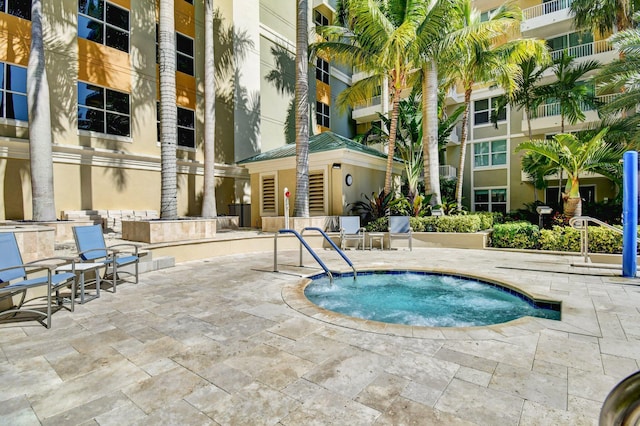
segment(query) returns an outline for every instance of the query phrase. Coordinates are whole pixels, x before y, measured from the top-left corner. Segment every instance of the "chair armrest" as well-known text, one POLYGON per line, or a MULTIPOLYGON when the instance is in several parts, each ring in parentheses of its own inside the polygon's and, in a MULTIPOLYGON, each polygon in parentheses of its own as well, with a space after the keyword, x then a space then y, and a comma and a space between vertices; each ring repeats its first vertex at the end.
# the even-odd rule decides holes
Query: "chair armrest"
POLYGON ((114 253, 119 253, 127 251, 127 250, 114 249, 117 247, 129 247, 133 248, 134 255, 138 255, 139 245, 131 243, 120 243, 118 244, 112 245, 108 247, 108 249, 113 250, 114 253))
MULTIPOLYGON (((111 248, 104 247, 106 248, 95 248, 86 250, 78 253, 78 257, 80 258, 85 254, 97 251, 102 251, 106 253, 106 254, 107 255, 98 257, 98 258, 102 258, 103 257, 107 258, 114 255, 116 251, 109 249, 111 248)), ((94 259, 89 259, 92 260, 94 259)))

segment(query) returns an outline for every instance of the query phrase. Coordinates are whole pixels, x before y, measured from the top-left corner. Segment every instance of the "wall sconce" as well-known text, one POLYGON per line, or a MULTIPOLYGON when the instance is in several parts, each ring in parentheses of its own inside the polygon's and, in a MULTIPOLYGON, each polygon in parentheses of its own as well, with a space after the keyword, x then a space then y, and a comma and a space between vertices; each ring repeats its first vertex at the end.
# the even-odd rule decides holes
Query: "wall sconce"
POLYGON ((341 169, 341 163, 333 163, 332 165, 332 169, 341 169))

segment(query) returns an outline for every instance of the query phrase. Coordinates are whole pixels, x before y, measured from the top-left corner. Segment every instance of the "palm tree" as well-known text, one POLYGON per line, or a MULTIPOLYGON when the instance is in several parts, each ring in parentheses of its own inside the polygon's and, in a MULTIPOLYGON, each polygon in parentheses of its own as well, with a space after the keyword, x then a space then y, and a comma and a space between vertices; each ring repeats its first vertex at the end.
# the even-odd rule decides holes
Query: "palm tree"
POLYGON ((161 199, 160 218, 165 219, 177 219, 177 160, 176 156, 177 138, 177 130, 176 83, 176 55, 174 9, 174 0, 160 0, 159 33, 159 61, 160 93, 160 120, 161 162, 161 199))
POLYGON ((566 50, 562 50, 561 56, 554 61, 553 72, 556 78, 555 82, 548 85, 539 87, 537 91, 539 96, 551 100, 558 104, 561 120, 560 132, 564 134, 566 121, 572 125, 585 119, 584 109, 588 108, 595 108, 598 104, 597 100, 591 88, 586 84, 581 84, 581 82, 589 72, 596 70, 600 67, 600 63, 596 61, 588 61, 576 63, 574 58, 568 55, 566 50))
POLYGON ((384 192, 388 195, 392 190, 392 170, 394 157, 399 105, 403 90, 411 86, 411 73, 416 65, 413 59, 418 57, 418 47, 415 43, 418 29, 426 17, 430 6, 427 2, 416 0, 393 0, 383 1, 357 0, 343 0, 340 11, 344 14, 344 26, 333 26, 319 27, 318 31, 327 41, 318 42, 311 46, 312 53, 329 57, 333 61, 357 68, 362 71, 369 73, 369 77, 358 81, 350 87, 340 93, 336 101, 338 107, 344 109, 348 106, 364 102, 371 98, 380 87, 387 87, 391 98, 390 125, 384 192))
MULTIPOLYGON (((628 111, 634 111, 640 103, 640 88, 637 84, 640 79, 640 30, 633 28, 614 34, 610 40, 619 51, 621 55, 620 59, 614 61, 602 67, 597 75, 598 87, 598 93, 606 94, 614 93, 618 95, 610 102, 598 109, 612 125, 623 127, 624 138, 640 147, 640 114, 627 114, 628 111)), ((639 12, 635 19, 640 19, 639 12)))
POLYGON ((456 201, 458 209, 462 209, 462 192, 467 139, 467 128, 471 98, 474 86, 479 83, 494 83, 503 88, 508 95, 514 90, 516 85, 515 78, 519 69, 518 64, 531 57, 542 57, 547 48, 542 41, 531 39, 518 39, 506 42, 502 42, 508 33, 519 25, 522 15, 520 10, 517 6, 508 3, 500 7, 492 17, 486 22, 481 22, 479 13, 472 7, 471 0, 463 0, 460 4, 458 20, 459 28, 477 32, 489 32, 493 34, 492 38, 468 38, 466 44, 453 44, 444 55, 446 63, 445 67, 457 83, 461 85, 464 92, 464 101, 465 109, 462 120, 462 128, 460 140, 460 154, 456 190, 456 201))
POLYGON ((552 140, 543 140, 524 142, 517 146, 516 151, 524 150, 547 158, 555 166, 560 168, 567 173, 568 178, 563 195, 564 207, 564 213, 569 217, 582 215, 582 206, 579 188, 579 177, 587 172, 599 173, 609 178, 615 182, 619 182, 621 175, 621 160, 626 148, 622 146, 609 144, 604 139, 608 129, 604 128, 594 136, 588 133, 582 133, 578 136, 570 134, 559 134, 554 136, 552 140), (587 135, 584 141, 579 138, 587 135))
POLYGON ((215 98, 216 94, 215 87, 215 62, 214 39, 214 15, 213 0, 204 0, 205 15, 204 19, 205 35, 205 53, 204 57, 205 63, 205 88, 204 137, 204 179, 202 209, 202 217, 207 218, 213 218, 217 216, 217 212, 215 190, 215 98))
POLYGON ((41 0, 32 0, 31 15, 31 41, 27 72, 27 96, 29 116, 29 146, 32 195, 32 219, 36 221, 56 221, 56 216, 54 194, 52 148, 51 117, 49 98, 49 88, 45 64, 42 21, 42 7, 41 0))
POLYGON ((309 217, 309 116, 308 93, 308 41, 307 0, 297 0, 296 42, 296 82, 295 89, 296 111, 296 189, 294 211, 294 217, 309 217))
POLYGON ((606 34, 614 31, 622 31, 631 27, 633 23, 633 14, 640 9, 640 1, 636 0, 571 0, 570 9, 574 16, 574 25, 579 29, 592 29, 596 30, 601 34, 606 34))

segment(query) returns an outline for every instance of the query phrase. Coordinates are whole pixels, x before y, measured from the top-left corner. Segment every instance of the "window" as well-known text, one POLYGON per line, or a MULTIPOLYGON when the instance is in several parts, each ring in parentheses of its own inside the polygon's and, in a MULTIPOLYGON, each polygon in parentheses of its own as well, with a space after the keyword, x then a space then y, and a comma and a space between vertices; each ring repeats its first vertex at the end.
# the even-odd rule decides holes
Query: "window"
POLYGON ((194 44, 193 39, 176 32, 176 39, 177 61, 176 67, 178 72, 179 71, 189 75, 194 76, 194 44))
POLYGON ((19 66, 0 62, 0 117, 24 121, 28 121, 27 94, 26 82, 27 74, 26 68, 19 66))
POLYGON ((321 58, 318 57, 316 60, 316 79, 326 84, 329 84, 329 80, 330 76, 329 71, 329 63, 321 58))
POLYGON ((329 25, 329 20, 327 17, 317 10, 314 10, 314 21, 315 25, 320 26, 325 26, 329 25))
POLYGON ((130 115, 129 94, 105 88, 88 83, 78 82, 78 129, 118 136, 130 136, 130 115))
POLYGON ((481 11, 480 18, 480 22, 486 22, 490 20, 496 13, 497 12, 497 8, 495 8, 490 10, 482 12, 481 11))
POLYGON ((546 41, 553 59, 559 58, 563 50, 567 50, 567 54, 576 58, 593 55, 593 44, 594 38, 592 32, 574 32, 568 34, 548 39, 546 41))
POLYGON ((108 2, 101 0, 79 0, 78 27, 78 37, 93 41, 129 53, 129 11, 108 2))
POLYGON ((474 211, 485 211, 506 213, 506 201, 507 189, 485 189, 483 190, 474 190, 474 211))
POLYGON ((262 214, 276 214, 276 193, 275 176, 262 176, 262 214))
POLYGON ((177 145, 180 147, 191 148, 195 148, 195 115, 194 111, 178 107, 177 110, 177 145))
MULTIPOLYGON (((476 126, 490 123, 491 115, 493 111, 497 107, 498 101, 497 97, 485 99, 474 101, 474 125, 476 126)), ((506 108, 500 108, 497 113, 497 120, 502 121, 506 120, 506 108)))
POLYGON ((495 141, 480 142, 474 144, 474 167, 484 167, 506 165, 507 161, 507 140, 497 140, 495 141))
POLYGON ((324 172, 315 172, 309 174, 309 210, 312 211, 324 212, 325 203, 324 202, 324 172))
POLYGON ((0 0, 0 11, 28 20, 31 20, 31 0, 0 0))
MULTIPOLYGON (((193 110, 177 107, 177 146, 187 148, 195 148, 195 113, 193 110)), ((157 110, 157 139, 160 143, 160 103, 156 102, 157 110)))
POLYGON ((330 106, 318 101, 316 103, 316 120, 318 125, 328 128, 330 128, 330 111, 329 107, 330 106))

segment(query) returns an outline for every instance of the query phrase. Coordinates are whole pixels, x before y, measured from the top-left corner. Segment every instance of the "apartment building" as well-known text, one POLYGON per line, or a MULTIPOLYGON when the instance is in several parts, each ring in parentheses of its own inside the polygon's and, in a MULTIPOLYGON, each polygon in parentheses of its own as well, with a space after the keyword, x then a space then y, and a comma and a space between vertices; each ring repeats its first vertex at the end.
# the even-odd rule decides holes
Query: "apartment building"
MULTIPOLYGON (((43 2, 46 65, 51 95, 55 203, 57 212, 84 210, 160 210, 160 155, 158 111, 159 87, 157 56, 157 29, 159 16, 156 2, 149 0, 64 0, 59 2, 43 2)), ((250 181, 246 169, 235 164, 241 160, 287 143, 287 117, 294 93, 285 89, 295 80, 295 56, 296 2, 280 0, 216 0, 216 54, 221 57, 227 48, 235 53, 229 65, 216 70, 216 193, 218 214, 228 214, 231 205, 250 203, 250 181)), ((26 71, 30 45, 30 1, 5 0, 0 13, 0 73, 2 77, 0 123, 0 219, 31 219, 26 71)), ((204 73, 213 71, 204 69, 203 0, 175 0, 175 21, 177 56, 178 214, 199 215, 203 176, 203 155, 204 73)), ((353 134, 349 119, 332 111, 332 98, 350 82, 351 77, 319 58, 309 69, 312 134, 329 129, 349 137, 353 134)), ((335 0, 309 1, 309 29, 316 23, 324 24, 334 19, 335 0)))
MULTIPOLYGON (((523 111, 508 107, 499 117, 497 126, 490 122, 490 114, 497 97, 504 93, 499 89, 479 85, 473 90, 467 133, 467 150, 464 171, 463 204, 471 211, 494 211, 507 212, 520 208, 536 199, 553 205, 558 201, 558 177, 549 178, 549 187, 534 194, 534 189, 527 176, 521 170, 521 153, 516 153, 515 148, 519 143, 528 139, 527 121, 523 111)), ((569 9, 571 0, 520 0, 519 4, 523 11, 524 17, 520 28, 522 37, 531 37, 546 40, 555 59, 565 49, 577 62, 591 60, 607 63, 619 56, 603 35, 577 31, 573 25, 573 19, 569 9)), ((544 139, 560 132, 560 112, 558 103, 550 100, 539 108, 531 122, 533 139, 544 139)), ((352 115, 359 132, 364 132, 374 120, 378 120, 378 113, 388 114, 389 95, 383 87, 380 96, 372 98, 368 104, 355 107, 352 115)), ((581 194, 586 203, 603 200, 614 197, 616 188, 609 180, 593 175, 581 177, 581 194)), ((442 179, 456 179, 460 152, 459 137, 461 130, 459 126, 451 136, 447 149, 441 159, 440 174, 442 179)), ((592 127, 600 121, 596 111, 586 109, 584 113, 587 119, 574 125, 565 125, 565 132, 571 132, 592 127)), ((502 4, 503 0, 475 0, 474 5, 485 19, 502 4)), ((463 103, 463 93, 450 92, 446 101, 451 111, 463 103)), ((555 78, 552 70, 547 70, 539 84, 550 84, 555 78)), ((609 97, 604 96, 599 100, 606 103, 609 97)), ((360 76, 356 72, 352 79, 357 80, 360 76)))

